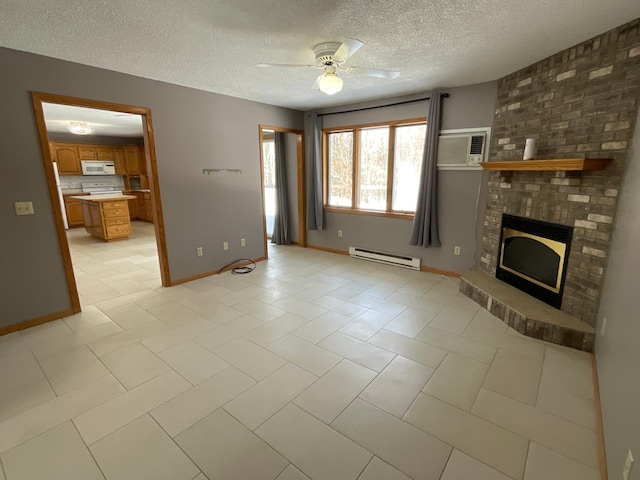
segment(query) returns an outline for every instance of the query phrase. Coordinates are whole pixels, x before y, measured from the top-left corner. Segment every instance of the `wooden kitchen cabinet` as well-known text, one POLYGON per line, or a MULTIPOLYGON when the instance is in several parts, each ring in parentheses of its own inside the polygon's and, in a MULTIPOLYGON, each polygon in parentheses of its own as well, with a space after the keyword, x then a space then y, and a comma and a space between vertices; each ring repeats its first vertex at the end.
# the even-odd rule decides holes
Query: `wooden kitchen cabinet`
POLYGON ((129 214, 130 220, 134 220, 139 218, 137 201, 137 197, 133 199, 128 200, 129 214))
POLYGON ((140 175, 140 172, 138 156, 138 146, 124 146, 123 151, 125 167, 129 175, 140 175))
POLYGON ((144 147, 140 147, 135 145, 119 146, 75 144, 67 143, 50 142, 50 149, 52 160, 58 162, 58 170, 61 175, 82 175, 81 165, 80 160, 95 160, 114 161, 115 175, 140 175, 143 168, 146 173, 146 163, 144 160, 144 147), (140 148, 142 148, 142 158, 139 154, 140 148))
POLYGON ((78 145, 78 150, 79 158, 82 160, 98 160, 97 155, 95 147, 91 146, 78 145))
POLYGON ((148 175, 148 172, 146 160, 146 155, 144 145, 140 145, 139 147, 138 145, 138 159, 140 175, 148 175))
POLYGON ((145 210, 146 216, 146 221, 153 223, 153 211, 152 206, 151 197, 150 193, 145 192, 144 195, 145 210))
POLYGON ((79 156, 81 160, 115 160, 115 151, 119 150, 119 147, 104 146, 82 145, 78 145, 79 156))
POLYGON ((114 147, 113 150, 113 157, 116 175, 126 175, 127 173, 126 166, 124 160, 123 151, 121 147, 114 147))
POLYGON ((147 214, 145 206, 144 193, 142 192, 135 192, 135 196, 137 197, 137 211, 138 219, 142 220, 147 221, 147 214))
POLYGON ((115 154, 116 149, 113 147, 96 147, 96 151, 97 159, 100 160, 114 160, 115 154))
POLYGON ((130 193, 137 197, 136 205, 137 211, 137 219, 153 223, 153 209, 151 200, 151 196, 150 192, 134 191, 130 193))
POLYGON ((71 198, 67 195, 64 196, 64 201, 68 224, 70 228, 86 226, 85 225, 83 210, 81 201, 73 198, 71 198))
POLYGON ((52 147, 54 154, 53 160, 57 162, 58 172, 61 175, 82 175, 80 160, 77 147, 75 145, 65 144, 59 144, 53 143, 52 147))

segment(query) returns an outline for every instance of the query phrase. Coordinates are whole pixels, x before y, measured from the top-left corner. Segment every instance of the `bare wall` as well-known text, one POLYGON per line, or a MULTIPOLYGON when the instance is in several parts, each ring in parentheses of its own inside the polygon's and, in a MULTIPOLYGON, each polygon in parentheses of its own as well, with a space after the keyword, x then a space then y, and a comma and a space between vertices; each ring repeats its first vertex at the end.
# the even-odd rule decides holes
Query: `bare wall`
POLYGON ((304 116, 299 112, 150 80, 0 47, 0 62, 3 72, 0 82, 0 143, 3 147, 0 198, 0 268, 2 284, 0 291, 1 327, 71 308, 58 244, 31 100, 30 90, 151 108, 154 127, 160 187, 164 213, 171 279, 178 279, 217 269, 239 257, 261 257, 264 253, 259 153, 258 124, 265 124, 302 129, 304 116), (17 201, 33 201, 35 212, 33 216, 15 216, 13 203, 17 201), (241 168, 242 174, 225 173, 202 175, 203 168, 241 168), (204 247, 204 257, 195 256, 196 246, 204 247), (222 251, 222 241, 229 241, 230 250, 222 251), (240 238, 246 238, 247 246, 241 249, 240 238))
MULTIPOLYGON (((425 248, 410 246, 409 241, 412 221, 404 219, 325 212, 325 230, 308 232, 308 243, 312 245, 347 251, 349 246, 359 246, 420 257, 423 265, 453 271, 462 272, 470 268, 477 260, 476 250, 481 241, 481 231, 476 225, 482 225, 482 218, 478 218, 477 205, 484 205, 484 194, 486 187, 486 174, 479 170, 457 171, 438 170, 439 227, 442 246, 438 248, 425 248), (453 252, 456 245, 461 247, 461 256, 455 256, 453 252), (338 238, 337 229, 343 229, 343 238, 338 238)), ((497 88, 496 81, 464 87, 445 89, 451 95, 443 100, 442 129, 454 129, 492 126, 493 122, 497 88)), ((344 114, 327 115, 323 117, 323 128, 362 124, 425 117, 428 110, 428 100, 406 104, 344 114)), ((376 103, 368 103, 324 111, 329 112, 376 105, 376 103)), ((405 100, 421 97, 416 95, 396 100, 405 100)), ((393 103, 391 99, 383 103, 393 103)))
MULTIPOLYGON (((599 321, 597 332, 601 331, 603 317, 608 318, 604 336, 597 335, 595 348, 597 360, 609 479, 620 479, 628 448, 637 459, 640 454, 640 416, 637 409, 640 404, 640 384, 638 380, 638 366, 640 362, 640 299, 637 292, 640 281, 640 257, 637 253, 637 242, 640 237, 640 116, 639 112, 631 147, 628 153, 624 178, 610 248, 610 254, 602 292, 598 317, 599 321)), ((638 472, 634 470, 630 478, 639 478, 638 472)))

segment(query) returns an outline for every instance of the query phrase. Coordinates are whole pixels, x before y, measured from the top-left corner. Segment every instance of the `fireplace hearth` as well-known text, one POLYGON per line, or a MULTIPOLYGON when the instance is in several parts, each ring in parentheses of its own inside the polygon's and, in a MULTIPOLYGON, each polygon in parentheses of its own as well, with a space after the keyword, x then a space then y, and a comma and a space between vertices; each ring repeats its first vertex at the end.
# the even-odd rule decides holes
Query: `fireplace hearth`
POLYGON ((496 273, 497 278, 560 310, 561 305, 570 247, 573 231, 572 227, 507 214, 503 214, 496 273))
POLYGON ((571 286, 568 279, 563 306, 563 293, 566 279, 571 277, 570 249, 574 233, 573 227, 536 220, 521 216, 502 214, 494 219, 498 223, 493 251, 497 263, 495 273, 486 271, 477 266, 463 275, 460 282, 460 291, 521 334, 584 351, 592 351, 595 339, 595 329, 564 308, 571 305, 571 286))

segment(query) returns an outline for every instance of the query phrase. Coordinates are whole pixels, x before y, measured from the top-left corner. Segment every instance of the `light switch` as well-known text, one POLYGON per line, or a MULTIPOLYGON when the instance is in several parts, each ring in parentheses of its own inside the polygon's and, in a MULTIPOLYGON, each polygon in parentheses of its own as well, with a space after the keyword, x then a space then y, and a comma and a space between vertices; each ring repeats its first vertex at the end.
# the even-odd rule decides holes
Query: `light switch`
POLYGON ((34 210, 32 202, 28 201, 30 202, 16 202, 14 203, 16 214, 17 215, 32 215, 34 214, 34 210))

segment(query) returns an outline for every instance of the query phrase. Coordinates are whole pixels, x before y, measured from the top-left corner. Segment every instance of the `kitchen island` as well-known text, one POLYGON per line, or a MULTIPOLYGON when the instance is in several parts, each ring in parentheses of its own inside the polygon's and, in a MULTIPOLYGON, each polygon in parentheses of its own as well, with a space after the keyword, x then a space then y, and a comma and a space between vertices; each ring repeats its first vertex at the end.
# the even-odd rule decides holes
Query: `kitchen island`
POLYGON ((82 206, 86 231, 94 237, 107 242, 117 240, 127 239, 131 233, 131 228, 128 205, 128 200, 137 198, 131 195, 116 195, 106 194, 104 195, 95 195, 75 196, 70 198, 78 200, 82 203, 82 206))

